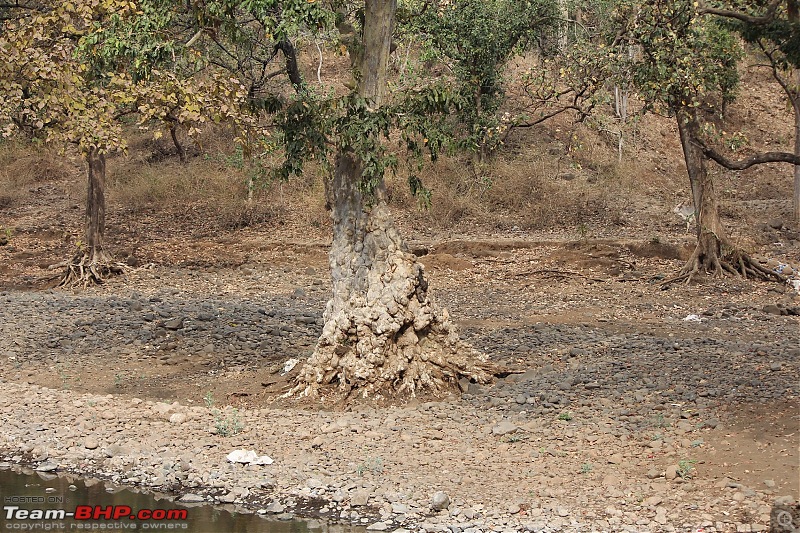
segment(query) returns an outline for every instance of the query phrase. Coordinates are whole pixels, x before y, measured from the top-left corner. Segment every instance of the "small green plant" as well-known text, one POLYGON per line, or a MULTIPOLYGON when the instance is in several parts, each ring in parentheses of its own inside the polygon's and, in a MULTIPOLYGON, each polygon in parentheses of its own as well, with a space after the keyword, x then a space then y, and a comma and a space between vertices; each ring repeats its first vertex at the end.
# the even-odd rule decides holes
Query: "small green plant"
POLYGON ((368 471, 374 474, 379 474, 383 472, 383 459, 380 457, 370 457, 365 461, 360 464, 356 467, 356 473, 358 476, 362 476, 368 471))
POLYGON ((692 473, 695 469, 694 465, 698 461, 689 459, 685 459, 678 462, 677 475, 683 479, 690 479, 693 475, 692 473))
POLYGON ((661 428, 666 428, 667 426, 665 415, 662 413, 660 413, 651 419, 651 423, 652 427, 661 428))
POLYGON ((507 435, 503 440, 504 442, 509 443, 514 443, 523 441, 527 439, 527 435, 520 433, 512 433, 514 434, 507 435))
POLYGON ((559 414, 558 419, 559 420, 567 421, 571 421, 573 418, 572 412, 566 411, 559 414))
POLYGON ((244 429, 244 425, 239 416, 238 410, 234 408, 229 415, 223 415, 223 413, 217 409, 213 409, 213 413, 215 417, 215 426, 217 434, 224 437, 229 437, 238 434, 244 429))
POLYGON ((661 244, 660 238, 657 236, 653 236, 652 238, 651 236, 650 243, 652 245, 657 245, 661 244))
POLYGON ((577 226, 577 230, 579 234, 581 240, 586 240, 588 236, 589 232, 589 228, 588 227, 585 223, 582 223, 577 226))
POLYGON ((6 245, 11 240, 12 234, 11 229, 7 227, 0 225, 0 245, 6 245))
POLYGON ((116 373, 114 377, 114 387, 117 388, 121 388, 128 377, 125 373, 116 373))
POLYGON ((207 408, 211 408, 214 406, 215 402, 212 391, 208 391, 203 398, 205 405, 207 408))
POLYGON ((590 463, 585 463, 581 465, 581 473, 583 474, 587 474, 593 471, 593 465, 590 463))
POLYGON ((74 376, 69 374, 59 365, 57 365, 56 368, 60 377, 62 390, 68 390, 72 387, 71 381, 74 379, 75 382, 80 382, 80 376, 74 376))

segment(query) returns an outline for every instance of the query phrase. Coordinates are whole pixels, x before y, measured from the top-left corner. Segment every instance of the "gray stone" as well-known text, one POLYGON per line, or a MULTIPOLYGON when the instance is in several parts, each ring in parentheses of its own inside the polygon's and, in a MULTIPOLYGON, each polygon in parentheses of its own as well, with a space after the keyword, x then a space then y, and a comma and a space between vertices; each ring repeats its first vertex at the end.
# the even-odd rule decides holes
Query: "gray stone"
POLYGON ((273 499, 264 509, 267 513, 274 514, 280 514, 284 512, 285 508, 279 501, 273 499))
POLYGON ((519 428, 517 426, 509 421, 504 420, 499 423, 492 428, 492 434, 500 436, 516 432, 519 428))
POLYGON ((350 503, 353 506, 366 506, 369 500, 370 494, 368 491, 362 490, 358 490, 352 495, 350 503))
POLYGON ((326 487, 325 483, 324 483, 320 480, 316 478, 311 478, 306 481, 306 486, 311 489, 321 489, 326 487))
POLYGON ((397 514, 407 514, 408 512, 408 506, 404 504, 395 502, 391 504, 392 513, 397 514))
POLYGON ((163 325, 165 329, 173 330, 177 330, 183 328, 185 319, 184 317, 177 317, 165 321, 163 325))
POLYGON ((87 449, 91 450, 95 449, 99 447, 99 443, 96 438, 89 436, 91 437, 86 437, 84 440, 84 447, 87 449))
POLYGON ((126 455, 130 452, 125 448, 116 444, 112 444, 105 448, 104 452, 109 458, 124 455, 126 455))
POLYGON ((54 471, 58 469, 58 464, 48 461, 42 463, 35 468, 35 471, 40 472, 49 472, 54 471))
POLYGON ((181 424, 186 421, 187 417, 184 413, 173 413, 169 418, 169 422, 173 424, 177 425, 181 424))
POLYGON ((178 501, 186 503, 195 503, 204 502, 205 498, 200 495, 192 493, 187 493, 182 496, 178 501))
POLYGON ((437 491, 432 497, 431 502, 431 506, 433 510, 440 511, 445 509, 449 507, 450 503, 450 498, 448 494, 442 491, 437 491))
POLYGON ((389 525, 384 522, 381 521, 373 523, 366 528, 369 531, 386 531, 389 529, 389 525))
POLYGON ((232 492, 230 492, 218 498, 221 503, 232 503, 236 500, 237 496, 232 492))

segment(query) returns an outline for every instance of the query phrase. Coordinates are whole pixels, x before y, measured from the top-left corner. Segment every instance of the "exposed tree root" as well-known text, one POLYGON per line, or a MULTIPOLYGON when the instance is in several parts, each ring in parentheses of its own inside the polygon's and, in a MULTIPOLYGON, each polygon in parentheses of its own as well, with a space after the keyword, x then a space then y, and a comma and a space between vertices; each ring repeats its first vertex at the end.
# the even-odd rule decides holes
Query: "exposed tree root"
MULTIPOLYGON (((307 396, 335 402, 347 402, 357 397, 392 400, 410 398, 420 394, 439 396, 459 391, 465 380, 469 382, 483 384, 491 382, 495 376, 504 373, 504 368, 488 361, 467 344, 459 340, 457 335, 446 322, 444 327, 427 333, 423 338, 419 338, 421 332, 410 328, 382 350, 374 350, 368 353, 359 353, 357 340, 342 340, 334 345, 322 338, 311 360, 301 368, 290 395, 307 396)), ((373 341, 378 338, 366 334, 373 341)))
POLYGON ((662 289, 677 282, 684 282, 688 284, 702 276, 707 275, 713 278, 720 278, 728 276, 760 281, 772 281, 782 283, 786 281, 785 277, 763 266, 743 251, 734 247, 728 246, 720 247, 728 251, 724 253, 719 253, 715 250, 709 253, 706 249, 698 244, 692 255, 679 273, 675 276, 666 280, 661 283, 662 289))
POLYGON ((74 258, 67 264, 66 271, 58 285, 59 287, 72 288, 86 288, 92 285, 101 284, 108 278, 117 275, 125 274, 129 267, 123 263, 113 261, 106 253, 99 253, 91 254, 84 252, 78 252, 74 258))

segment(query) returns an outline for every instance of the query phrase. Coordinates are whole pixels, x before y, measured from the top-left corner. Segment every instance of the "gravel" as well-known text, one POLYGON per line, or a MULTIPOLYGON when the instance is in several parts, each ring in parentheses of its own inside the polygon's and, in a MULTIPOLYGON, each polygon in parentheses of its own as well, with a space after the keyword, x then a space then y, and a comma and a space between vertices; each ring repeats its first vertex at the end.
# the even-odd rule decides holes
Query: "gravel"
MULTIPOLYGON (((467 383, 460 398, 396 407, 357 406, 348 412, 308 411, 292 407, 242 408, 203 406, 174 401, 48 389, 32 384, 23 369, 122 357, 169 366, 177 354, 194 356, 196 373, 260 370, 309 353, 321 330, 321 313, 330 288, 314 269, 297 272, 248 265, 260 288, 236 289, 238 273, 150 272, 122 286, 100 288, 82 293, 0 291, 0 355, 0 415, 4 421, 0 445, 4 461, 32 464, 40 469, 77 472, 123 484, 176 493, 182 500, 237 504, 279 516, 298 512, 370 526, 371 530, 483 531, 679 531, 702 527, 707 531, 735 531, 768 523, 770 507, 778 489, 774 482, 734 489, 719 480, 688 475, 680 461, 690 449, 695 457, 706 449, 705 439, 725 431, 731 405, 795 399, 800 391, 796 316, 764 310, 765 301, 779 296, 731 291, 725 297, 701 298, 689 288, 666 294, 642 281, 630 286, 644 297, 617 290, 589 316, 568 315, 579 307, 557 287, 525 291, 497 290, 504 280, 480 284, 442 279, 435 296, 461 320, 463 337, 513 372, 489 386, 467 383), (234 449, 251 449, 276 459, 272 466, 231 465, 224 457, 234 449), (242 429, 225 436, 218 431, 219 419, 238 419, 242 429), (563 313, 560 321, 539 313, 538 308, 563 313), (701 321, 683 320, 694 312, 701 321)), ((780 309, 793 309, 795 300, 781 301, 780 309)), ((572 285, 566 291, 592 292, 572 285)))

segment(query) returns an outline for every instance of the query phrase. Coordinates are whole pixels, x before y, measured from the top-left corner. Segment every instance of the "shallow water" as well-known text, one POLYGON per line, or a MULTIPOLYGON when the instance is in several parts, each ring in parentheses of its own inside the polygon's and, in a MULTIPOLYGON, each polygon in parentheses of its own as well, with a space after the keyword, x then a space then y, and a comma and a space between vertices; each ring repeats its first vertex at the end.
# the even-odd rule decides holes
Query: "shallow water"
POLYGON ((298 520, 280 521, 263 518, 256 514, 233 512, 207 505, 182 505, 163 497, 105 484, 96 480, 83 480, 77 477, 34 472, 16 468, 0 468, 0 497, 3 507, 0 517, 0 533, 11 531, 183 531, 194 533, 313 533, 317 532, 346 533, 363 532, 363 528, 334 525, 315 520, 305 521, 298 520), (163 520, 144 520, 149 516, 165 515, 163 520), (83 516, 96 514, 97 518, 83 519, 83 516))

